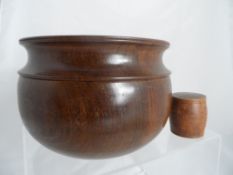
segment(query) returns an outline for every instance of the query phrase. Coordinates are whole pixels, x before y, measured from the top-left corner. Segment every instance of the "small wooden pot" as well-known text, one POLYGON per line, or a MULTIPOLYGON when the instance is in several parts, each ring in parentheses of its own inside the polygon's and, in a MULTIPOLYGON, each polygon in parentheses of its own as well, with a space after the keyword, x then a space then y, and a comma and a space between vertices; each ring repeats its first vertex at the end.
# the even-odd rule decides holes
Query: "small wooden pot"
POLYGON ((174 93, 173 96, 173 101, 170 120, 171 130, 174 134, 178 135, 183 137, 194 138, 200 137, 204 135, 204 131, 206 124, 207 117, 206 96, 201 94, 196 93, 184 92, 180 92, 178 93, 174 93))

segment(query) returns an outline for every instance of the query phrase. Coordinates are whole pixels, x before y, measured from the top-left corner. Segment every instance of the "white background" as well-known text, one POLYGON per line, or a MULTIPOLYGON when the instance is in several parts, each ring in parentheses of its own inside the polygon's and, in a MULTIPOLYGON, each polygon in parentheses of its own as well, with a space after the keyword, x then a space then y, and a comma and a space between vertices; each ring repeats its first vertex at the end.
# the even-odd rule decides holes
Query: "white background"
POLYGON ((0 175, 19 175, 23 174, 22 134, 22 123, 20 119, 17 107, 16 89, 17 79, 17 72, 26 62, 27 55, 25 50, 18 43, 18 39, 22 37, 40 35, 77 34, 122 35, 154 38, 166 40, 170 42, 171 46, 164 55, 164 62, 167 68, 171 70, 172 74, 172 79, 173 91, 189 91, 200 92, 206 94, 208 98, 208 106, 209 112, 208 127, 221 134, 223 139, 223 144, 221 164, 221 175, 233 174, 233 56, 233 32, 233 1, 231 0, 37 0, 1 0, 0 7, 0 175))

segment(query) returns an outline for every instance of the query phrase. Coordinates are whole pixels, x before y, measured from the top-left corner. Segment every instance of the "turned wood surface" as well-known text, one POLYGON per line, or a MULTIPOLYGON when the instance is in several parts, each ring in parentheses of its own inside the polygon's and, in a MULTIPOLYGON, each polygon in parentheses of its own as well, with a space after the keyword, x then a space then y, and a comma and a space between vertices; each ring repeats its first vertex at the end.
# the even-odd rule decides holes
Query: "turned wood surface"
POLYGON ((206 127, 207 113, 206 100, 206 96, 202 94, 189 92, 178 92, 173 94, 172 105, 171 115, 170 117, 171 131, 177 135, 185 137, 194 138, 200 137, 204 135, 205 125, 206 127))
POLYGON ((169 75, 170 73, 164 66, 162 62, 162 53, 168 46, 167 42, 159 40, 123 37, 97 36, 50 36, 46 37, 36 37, 21 39, 20 43, 25 46, 28 52, 28 63, 19 71, 20 77, 18 83, 18 98, 19 110, 23 121, 30 134, 42 144, 47 147, 55 151, 71 156, 85 158, 104 158, 122 155, 136 150, 150 141, 158 134, 165 124, 170 113, 171 101, 171 87, 169 75))

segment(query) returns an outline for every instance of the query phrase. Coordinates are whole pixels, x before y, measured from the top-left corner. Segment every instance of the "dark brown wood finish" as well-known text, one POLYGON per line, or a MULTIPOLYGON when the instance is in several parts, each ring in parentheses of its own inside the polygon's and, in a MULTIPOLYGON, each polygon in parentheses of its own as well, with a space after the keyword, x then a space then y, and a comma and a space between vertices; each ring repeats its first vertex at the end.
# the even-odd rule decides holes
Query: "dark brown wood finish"
POLYGON ((173 101, 170 119, 171 129, 172 132, 177 135, 185 137, 194 138, 200 137, 204 135, 205 125, 206 127, 207 114, 206 99, 205 95, 199 94, 200 93, 183 92, 173 93, 173 101))
POLYGON ((27 38, 20 40, 20 43, 26 47, 29 57, 28 62, 24 68, 19 71, 20 76, 18 84, 18 98, 19 110, 25 125, 32 136, 45 146, 55 151, 71 156, 87 158, 103 158, 121 155, 131 152, 144 145, 154 138, 164 126, 170 112, 171 98, 171 86, 169 76, 170 72, 166 69, 162 63, 162 56, 163 52, 168 46, 167 42, 158 40, 139 38, 122 37, 100 36, 48 36, 46 37, 39 37, 27 38))

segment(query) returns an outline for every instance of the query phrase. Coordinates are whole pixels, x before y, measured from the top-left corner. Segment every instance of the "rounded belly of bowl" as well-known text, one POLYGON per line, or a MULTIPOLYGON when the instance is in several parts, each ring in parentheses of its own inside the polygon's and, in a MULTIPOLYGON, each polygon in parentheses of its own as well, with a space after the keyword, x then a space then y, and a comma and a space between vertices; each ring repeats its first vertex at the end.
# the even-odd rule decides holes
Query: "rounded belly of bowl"
POLYGON ((76 157, 93 158, 100 158, 111 157, 125 154, 133 151, 146 144, 156 136, 164 126, 169 114, 171 100, 170 83, 169 77, 148 80, 114 81, 85 82, 73 81, 43 80, 20 77, 18 84, 18 96, 20 112, 24 123, 32 136, 45 146, 55 151, 68 155, 76 157))

